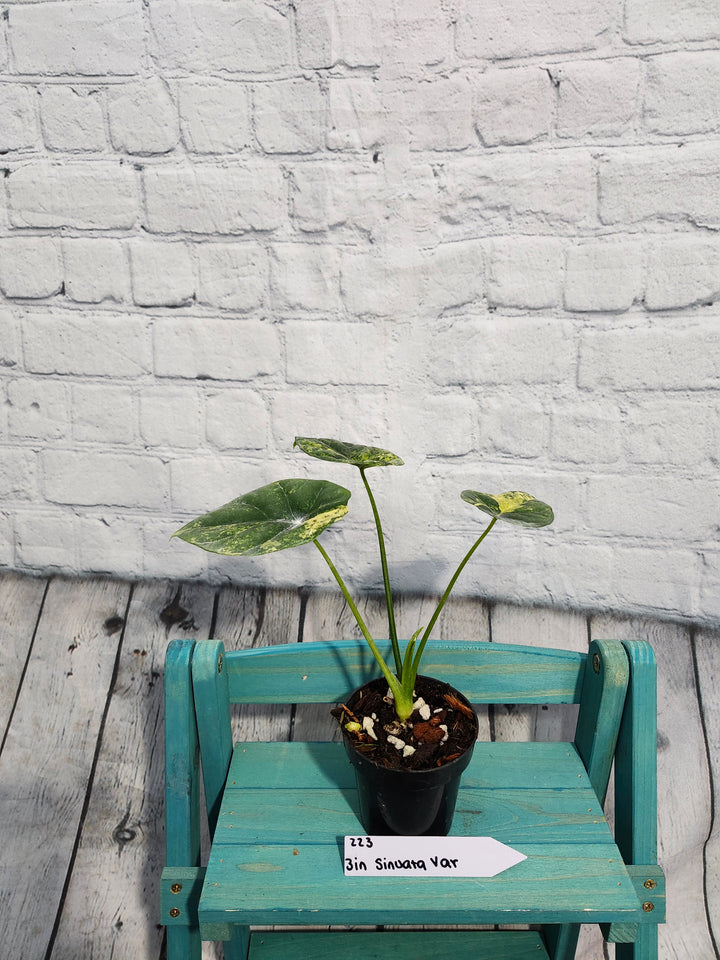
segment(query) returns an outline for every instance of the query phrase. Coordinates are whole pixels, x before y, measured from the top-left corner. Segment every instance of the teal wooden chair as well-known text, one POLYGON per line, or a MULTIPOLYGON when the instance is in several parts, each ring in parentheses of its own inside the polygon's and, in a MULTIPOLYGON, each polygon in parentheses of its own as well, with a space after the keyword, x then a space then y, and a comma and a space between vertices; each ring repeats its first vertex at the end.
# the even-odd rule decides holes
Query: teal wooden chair
POLYGON ((593 641, 588 653, 477 642, 434 642, 426 653, 423 672, 452 683, 476 703, 527 704, 578 703, 579 711, 574 743, 479 742, 461 786, 451 834, 493 837, 524 853, 528 859, 491 879, 344 878, 342 837, 365 833, 357 818, 354 775, 340 743, 231 743, 231 703, 335 703, 375 674, 374 664, 363 642, 309 643, 227 652, 220 641, 182 641, 169 644, 165 676, 167 865, 163 872, 161 906, 169 960, 200 958, 201 939, 225 941, 225 960, 367 959, 453 956, 457 960, 566 960, 574 958, 580 923, 599 923, 607 940, 615 941, 617 960, 657 960, 657 926, 664 918, 664 877, 656 861, 656 685, 653 653, 646 642, 593 641), (282 931, 282 927, 417 925, 532 925, 535 930, 445 931, 282 931), (201 771, 212 846, 206 867, 200 861, 201 771), (615 771, 615 837, 602 812, 613 760, 615 771), (251 927, 274 926, 273 932, 251 931, 251 927))

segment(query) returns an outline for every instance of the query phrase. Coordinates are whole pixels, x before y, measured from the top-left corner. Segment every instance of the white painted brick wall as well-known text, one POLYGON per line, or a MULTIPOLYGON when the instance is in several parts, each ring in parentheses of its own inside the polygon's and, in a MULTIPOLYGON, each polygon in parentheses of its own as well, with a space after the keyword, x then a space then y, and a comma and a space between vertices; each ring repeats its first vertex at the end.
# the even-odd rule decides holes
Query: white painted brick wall
POLYGON ((51 85, 40 88, 40 115, 43 140, 47 150, 71 154, 79 152, 101 152, 107 147, 107 138, 104 111, 104 92, 90 86, 51 85))
POLYGON ((553 80, 547 70, 535 65, 509 68, 495 68, 484 71, 473 82, 475 128, 482 144, 489 146, 523 144, 548 137, 552 128, 556 99, 553 80))
POLYGON ((57 159, 50 161, 32 159, 9 169, 6 176, 8 204, 11 226, 15 228, 72 228, 80 230, 132 229, 136 224, 140 213, 138 175, 128 163, 104 160, 90 164, 73 158, 68 162, 57 159))
POLYGON ((30 237, 26 238, 0 238, 0 289, 6 298, 18 298, 41 299, 55 296, 61 291, 63 284, 63 273, 58 241, 48 237, 30 237))
POLYGON ((181 79, 177 85, 177 100, 181 135, 184 146, 190 153, 207 154, 224 154, 237 152, 249 147, 252 143, 251 114, 249 107, 249 86, 241 82, 220 80, 203 80, 181 79))
POLYGON ((146 59, 142 5, 136 0, 68 0, 64 6, 54 2, 11 4, 8 9, 8 33, 12 74, 19 75, 60 76, 134 75, 140 72, 146 59))
POLYGON ((122 154, 164 154, 176 147, 180 136, 178 112, 164 81, 156 77, 133 83, 113 86, 108 92, 107 103, 110 142, 113 149, 122 154))
POLYGON ((570 61, 550 70, 550 75, 557 86, 557 107, 556 130, 557 136, 570 141, 579 139, 608 138, 619 140, 625 135, 632 134, 635 118, 638 112, 638 101, 643 71, 643 61, 635 57, 619 57, 608 59, 570 61))
POLYGON ((717 548, 720 427, 720 6, 715 0, 534 0, 438 3, 433 0, 233 0, 6 0, 0 31, 0 566, 34 571, 229 578, 255 583, 330 583, 319 556, 299 550, 258 561, 223 561, 168 538, 187 517, 280 476, 324 475, 353 487, 355 509, 342 526, 325 535, 328 548, 359 590, 378 586, 373 540, 357 479, 341 466, 315 464, 290 449, 295 434, 342 436, 396 448, 408 465, 376 474, 397 581, 405 590, 439 590, 480 524, 458 495, 461 489, 526 489, 556 506, 557 524, 535 535, 504 529, 464 575, 459 588, 508 600, 611 607, 696 620, 720 620, 720 555, 717 548))
POLYGON ((62 240, 65 288, 65 295, 71 303, 97 304, 107 300, 121 302, 131 300, 130 265, 126 242, 119 239, 98 237, 86 238, 78 236, 62 240))

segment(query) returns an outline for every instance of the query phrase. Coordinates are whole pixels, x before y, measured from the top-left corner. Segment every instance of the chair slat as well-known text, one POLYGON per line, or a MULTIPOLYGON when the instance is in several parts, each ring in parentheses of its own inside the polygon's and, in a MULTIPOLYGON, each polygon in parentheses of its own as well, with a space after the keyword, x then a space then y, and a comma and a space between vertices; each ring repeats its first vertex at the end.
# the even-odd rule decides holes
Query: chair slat
MULTIPOLYGON (((244 742, 236 744, 228 775, 227 788, 274 790, 292 784, 296 789, 353 788, 356 784, 354 772, 340 743, 329 742, 244 742)), ((586 771, 574 745, 563 742, 518 742, 476 742, 472 760, 463 775, 463 786, 474 789, 511 789, 528 787, 564 790, 591 786, 586 771)))
MULTIPOLYGON (((465 641, 431 641, 426 649, 421 672, 445 681, 459 689, 474 703, 577 703, 580 699, 585 655, 579 652, 530 647, 520 645, 465 641)), ((364 641, 349 641, 315 642, 226 652, 226 657, 231 701, 237 703, 332 703, 342 701, 352 690, 380 674, 379 670, 364 641)), ((390 657, 389 643, 379 644, 384 656, 390 657)))
MULTIPOLYGON (((586 842, 590 839, 609 842, 613 839, 592 789, 576 790, 519 789, 507 790, 474 790, 461 787, 454 815, 452 834, 458 836, 489 836, 507 844, 528 843, 586 842)), ((322 790, 290 789, 284 790, 248 790, 228 791, 226 808, 219 819, 215 838, 217 842, 232 844, 259 844, 294 843, 296 847, 327 841, 327 823, 330 818, 340 836, 353 835, 362 830, 359 820, 359 803, 356 789, 341 790, 337 788, 322 790)))
MULTIPOLYGON (((295 932, 291 933, 262 931, 252 935, 249 960, 327 960, 389 960, 416 960, 420 957, 442 957, 448 953, 448 936, 446 932, 386 932, 379 934, 364 932, 295 932)), ((455 960, 549 960, 539 933, 527 931, 506 931, 501 935, 494 931, 455 931, 452 935, 452 955, 455 960)))
POLYGON ((405 878, 391 876, 345 879, 340 874, 342 853, 338 842, 299 846, 295 844, 229 845, 215 841, 199 910, 201 924, 217 922, 272 924, 443 924, 468 923, 509 923, 568 922, 582 915, 584 922, 617 921, 637 918, 639 906, 634 887, 613 843, 518 843, 514 846, 528 858, 494 878, 424 878, 411 883, 405 878))

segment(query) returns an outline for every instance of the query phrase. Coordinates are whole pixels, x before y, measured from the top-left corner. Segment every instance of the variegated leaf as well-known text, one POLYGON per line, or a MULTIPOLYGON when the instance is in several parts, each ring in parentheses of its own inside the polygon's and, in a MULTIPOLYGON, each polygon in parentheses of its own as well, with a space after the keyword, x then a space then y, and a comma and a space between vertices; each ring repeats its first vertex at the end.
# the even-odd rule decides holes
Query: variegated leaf
POLYGON ((257 489, 191 521, 173 535, 208 551, 224 555, 257 556, 297 546, 314 540, 330 525, 344 516, 348 511, 349 490, 333 483, 323 480, 289 479, 275 482, 257 489))
POLYGON ((462 499, 490 516, 524 526, 537 527, 543 527, 553 522, 554 518, 553 510, 550 506, 526 493, 518 491, 512 491, 500 494, 494 496, 470 490, 464 490, 461 495, 462 499))
POLYGON ((391 465, 403 465, 404 461, 394 453, 377 447, 355 444, 327 438, 317 438, 295 437, 294 446, 298 446, 306 454, 325 461, 349 464, 362 468, 391 465))

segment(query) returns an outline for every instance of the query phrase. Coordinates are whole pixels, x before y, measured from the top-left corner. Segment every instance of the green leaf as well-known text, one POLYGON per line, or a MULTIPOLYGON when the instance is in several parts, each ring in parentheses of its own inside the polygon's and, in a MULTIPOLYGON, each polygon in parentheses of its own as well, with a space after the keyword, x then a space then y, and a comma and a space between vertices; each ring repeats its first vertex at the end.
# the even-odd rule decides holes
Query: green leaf
POLYGON ((475 506, 483 512, 493 517, 524 526, 537 527, 547 526, 554 521, 553 508, 528 494, 518 491, 511 491, 493 496, 466 489, 461 495, 463 500, 475 506))
POLYGON ((296 437, 293 446, 298 446, 306 454, 325 461, 349 464, 362 468, 392 465, 404 465, 404 460, 389 451, 376 447, 355 444, 327 438, 316 438, 296 437))
POLYGON ((349 490, 333 483, 321 480, 289 479, 275 482, 252 491, 217 509, 192 520, 173 535, 208 551, 224 555, 257 556, 289 548, 315 540, 321 532, 348 512, 349 490))

